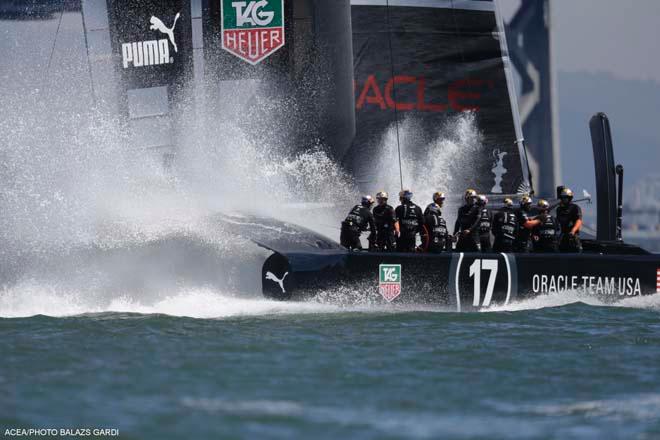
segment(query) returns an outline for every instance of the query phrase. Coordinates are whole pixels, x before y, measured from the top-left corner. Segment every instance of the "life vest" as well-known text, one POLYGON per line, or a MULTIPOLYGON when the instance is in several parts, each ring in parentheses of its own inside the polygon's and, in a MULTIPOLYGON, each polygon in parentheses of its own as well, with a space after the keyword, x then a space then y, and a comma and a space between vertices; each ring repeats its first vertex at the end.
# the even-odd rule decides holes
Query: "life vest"
POLYGON ((403 206, 403 216, 399 220, 400 226, 402 233, 413 235, 418 232, 420 226, 419 221, 418 213, 419 207, 413 203, 401 205, 403 206))
POLYGON ((433 245, 444 249, 448 233, 447 225, 445 219, 441 215, 441 211, 437 207, 433 206, 429 206, 429 217, 433 220, 428 226, 430 229, 431 241, 433 245))
POLYGON ((507 211, 504 211, 502 220, 501 233, 502 238, 509 240, 515 240, 518 225, 515 213, 507 211))
POLYGON ((552 216, 548 215, 544 221, 537 227, 537 236, 539 237, 539 241, 544 244, 554 244, 556 241, 556 237, 557 233, 556 228, 556 224, 555 220, 552 216))
POLYGON ((376 228, 379 233, 386 232, 393 232, 395 219, 394 208, 387 204, 382 206, 380 205, 375 207, 372 211, 376 228))
POLYGON ((349 213, 345 220, 344 219, 343 225, 353 232, 359 232, 365 229, 367 224, 367 220, 362 214, 362 205, 355 205, 349 213))
POLYGON ((491 230, 491 218, 489 210, 486 208, 482 208, 480 211, 479 230, 479 234, 484 235, 489 234, 491 230))

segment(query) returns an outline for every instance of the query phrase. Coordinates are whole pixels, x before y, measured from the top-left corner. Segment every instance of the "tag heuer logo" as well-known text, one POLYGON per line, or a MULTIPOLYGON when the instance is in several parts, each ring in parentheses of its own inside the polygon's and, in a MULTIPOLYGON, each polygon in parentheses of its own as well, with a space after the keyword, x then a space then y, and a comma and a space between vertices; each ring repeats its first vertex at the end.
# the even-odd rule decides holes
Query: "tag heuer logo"
POLYGON ((379 292, 389 303, 400 295, 401 291, 401 264, 381 264, 379 267, 379 292))
POLYGON ((220 0, 221 6, 222 48, 253 65, 257 64, 275 52, 285 44, 284 29, 284 0, 251 0, 246 1, 220 0))

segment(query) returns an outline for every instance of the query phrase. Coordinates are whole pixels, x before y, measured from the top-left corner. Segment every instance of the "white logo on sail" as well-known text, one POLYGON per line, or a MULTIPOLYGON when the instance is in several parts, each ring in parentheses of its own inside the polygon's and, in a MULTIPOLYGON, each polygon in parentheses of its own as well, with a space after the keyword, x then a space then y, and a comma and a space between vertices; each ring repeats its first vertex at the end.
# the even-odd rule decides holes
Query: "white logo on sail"
POLYGON ((504 156, 508 154, 507 152, 502 152, 498 149, 493 150, 493 156, 495 160, 493 167, 491 170, 495 176, 495 183, 490 192, 494 194, 503 192, 502 190, 501 183, 503 179, 503 175, 506 174, 507 170, 504 166, 503 163, 504 156))
POLYGON ((164 39, 124 43, 122 45, 122 56, 123 66, 126 70, 129 66, 138 67, 167 64, 174 62, 174 58, 170 56, 169 44, 172 44, 175 53, 179 51, 175 39, 174 30, 181 13, 177 13, 175 17, 171 28, 167 27, 158 17, 154 16, 150 17, 150 25, 149 29, 153 31, 157 31, 168 36, 164 39))
POLYGON ((274 282, 278 284, 279 284, 280 287, 282 291, 282 293, 286 293, 284 286, 284 281, 285 277, 289 274, 286 271, 285 273, 280 280, 276 275, 269 271, 267 272, 266 273, 265 278, 274 282))

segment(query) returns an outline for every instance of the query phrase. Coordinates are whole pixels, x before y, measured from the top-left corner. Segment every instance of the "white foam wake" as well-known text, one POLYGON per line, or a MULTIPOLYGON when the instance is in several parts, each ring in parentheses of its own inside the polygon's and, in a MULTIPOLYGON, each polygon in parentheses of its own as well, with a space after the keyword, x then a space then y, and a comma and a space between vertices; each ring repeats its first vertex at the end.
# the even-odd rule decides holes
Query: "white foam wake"
POLYGON ((587 294, 577 291, 566 291, 568 292, 554 293, 541 295, 531 298, 512 302, 506 305, 497 305, 481 310, 484 312, 502 312, 536 310, 547 308, 561 307, 571 304, 581 303, 593 306, 608 307, 620 307, 640 309, 660 310, 660 295, 655 295, 632 297, 628 297, 616 302, 605 302, 592 295, 587 294))

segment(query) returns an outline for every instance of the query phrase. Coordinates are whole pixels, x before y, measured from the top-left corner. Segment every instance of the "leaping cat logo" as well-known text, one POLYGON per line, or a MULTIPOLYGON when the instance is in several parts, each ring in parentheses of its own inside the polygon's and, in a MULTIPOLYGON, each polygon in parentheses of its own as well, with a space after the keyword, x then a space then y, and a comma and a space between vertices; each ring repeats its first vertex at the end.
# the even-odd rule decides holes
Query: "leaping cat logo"
POLYGON ((179 52, 175 40, 174 35, 174 31, 177 21, 180 17, 180 13, 177 13, 175 17, 174 22, 171 28, 168 28, 160 19, 153 15, 150 19, 151 27, 150 25, 150 30, 157 30, 167 35, 174 48, 175 52, 179 52))
POLYGON ((266 279, 269 280, 276 282, 280 287, 282 291, 282 293, 286 293, 283 283, 285 278, 288 274, 288 272, 285 272, 285 273, 280 280, 276 275, 275 276, 272 272, 268 271, 265 276, 266 279))

